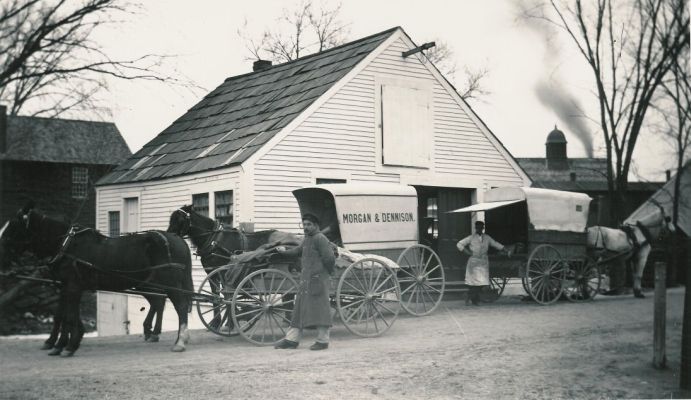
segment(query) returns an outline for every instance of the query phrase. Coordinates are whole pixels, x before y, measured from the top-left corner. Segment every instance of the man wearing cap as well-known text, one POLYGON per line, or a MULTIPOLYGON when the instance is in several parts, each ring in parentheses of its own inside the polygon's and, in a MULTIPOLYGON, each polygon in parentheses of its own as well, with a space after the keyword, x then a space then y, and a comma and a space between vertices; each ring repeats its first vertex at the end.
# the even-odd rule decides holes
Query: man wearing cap
POLYGON ((287 250, 283 248, 277 248, 278 253, 290 256, 296 256, 301 255, 301 280, 293 312, 293 316, 290 327, 285 338, 274 346, 278 349, 293 349, 298 347, 304 328, 317 328, 317 341, 311 346, 309 350, 322 350, 328 348, 329 340, 329 331, 332 324, 329 299, 329 281, 335 265, 335 257, 329 241, 324 234, 320 232, 318 218, 312 214, 303 214, 302 221, 305 237, 300 246, 287 250))
POLYGON ((465 238, 458 242, 457 247, 460 251, 470 256, 466 266, 465 282, 469 287, 469 291, 466 300, 466 304, 479 305, 479 295, 483 286, 489 286, 489 270, 488 251, 490 247, 500 250, 504 250, 504 246, 484 233, 484 222, 478 220, 475 224, 475 233, 465 238))

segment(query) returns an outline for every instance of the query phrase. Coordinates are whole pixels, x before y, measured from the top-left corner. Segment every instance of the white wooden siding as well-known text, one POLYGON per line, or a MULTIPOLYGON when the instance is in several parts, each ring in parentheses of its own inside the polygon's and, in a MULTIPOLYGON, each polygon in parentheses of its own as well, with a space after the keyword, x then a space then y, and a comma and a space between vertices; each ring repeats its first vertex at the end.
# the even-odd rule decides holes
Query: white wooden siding
POLYGON ((315 183, 313 169, 325 174, 321 178, 347 177, 348 181, 369 181, 398 183, 453 182, 447 186, 478 188, 492 181, 492 185, 521 186, 523 180, 501 153, 432 73, 414 57, 402 58, 400 53, 410 48, 399 38, 380 54, 277 144, 258 159, 254 165, 254 219, 257 229, 279 229, 297 232, 298 207, 290 191, 297 188, 315 183), (378 138, 376 94, 378 79, 408 79, 433 85, 433 140, 432 169, 412 172, 415 178, 409 178, 405 169, 381 166, 381 151, 377 148, 378 138))

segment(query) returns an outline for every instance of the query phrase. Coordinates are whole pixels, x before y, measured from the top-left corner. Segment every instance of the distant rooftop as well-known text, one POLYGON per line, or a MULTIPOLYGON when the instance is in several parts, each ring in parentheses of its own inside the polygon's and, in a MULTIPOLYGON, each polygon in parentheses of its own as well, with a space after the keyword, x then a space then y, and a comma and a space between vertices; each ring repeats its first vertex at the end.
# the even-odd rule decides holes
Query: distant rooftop
POLYGON ((284 128, 399 28, 393 28, 383 32, 289 62, 258 71, 229 78, 126 161, 99 181, 98 185, 161 179, 241 164, 284 128))
POLYGON ((17 116, 7 116, 7 151, 0 154, 0 160, 28 161, 101 165, 117 165, 130 156, 131 152, 116 126, 112 123, 52 118, 17 116))
MULTIPOLYGON (((546 158, 515 158, 520 165, 533 181, 532 187, 552 189, 558 190, 591 192, 596 191, 607 191, 607 158, 567 158, 568 168, 564 169, 548 169, 546 158)), ((663 183, 649 182, 628 182, 628 191, 654 191, 660 188, 663 183)))

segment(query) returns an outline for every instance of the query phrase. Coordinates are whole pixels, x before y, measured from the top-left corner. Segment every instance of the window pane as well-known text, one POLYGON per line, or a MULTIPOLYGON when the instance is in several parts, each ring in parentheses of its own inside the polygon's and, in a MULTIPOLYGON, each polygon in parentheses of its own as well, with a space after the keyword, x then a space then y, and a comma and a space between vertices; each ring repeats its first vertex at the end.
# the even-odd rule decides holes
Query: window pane
POLYGON ((233 191, 223 191, 219 192, 215 192, 215 219, 220 222, 227 225, 232 226, 233 218, 233 191))
POLYGON ((193 210, 204 216, 209 217, 209 197, 208 193, 203 193, 201 194, 195 194, 192 196, 193 210))
POLYGON ((109 230, 109 236, 116 237, 120 235, 120 211, 111 211, 107 213, 109 222, 108 226, 109 230))
POLYGON ((88 184, 88 168, 79 166, 73 166, 72 169, 72 198, 84 198, 87 196, 88 184))

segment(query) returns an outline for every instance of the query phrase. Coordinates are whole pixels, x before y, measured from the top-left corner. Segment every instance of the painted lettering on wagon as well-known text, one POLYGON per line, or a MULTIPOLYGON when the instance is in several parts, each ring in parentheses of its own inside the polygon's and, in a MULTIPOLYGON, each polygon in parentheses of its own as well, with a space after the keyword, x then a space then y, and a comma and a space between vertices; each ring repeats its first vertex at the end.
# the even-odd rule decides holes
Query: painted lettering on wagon
MULTIPOLYGON (((414 212, 382 212, 380 213, 374 213, 374 222, 415 222, 414 212)), ((342 223, 372 223, 372 213, 344 213, 342 216, 342 223)))

